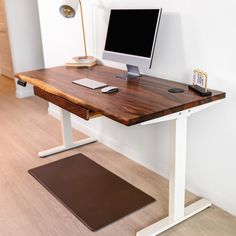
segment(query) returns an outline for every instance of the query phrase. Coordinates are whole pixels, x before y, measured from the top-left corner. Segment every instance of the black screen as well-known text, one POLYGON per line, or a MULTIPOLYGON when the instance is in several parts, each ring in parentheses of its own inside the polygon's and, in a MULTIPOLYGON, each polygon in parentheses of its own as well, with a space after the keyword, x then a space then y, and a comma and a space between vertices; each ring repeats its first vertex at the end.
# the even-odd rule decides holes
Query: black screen
POLYGON ((133 55, 145 57, 151 58, 153 43, 155 39, 155 33, 158 21, 158 17, 160 10, 156 9, 148 9, 143 10, 111 10, 110 20, 109 23, 107 37, 105 46, 105 50, 115 52, 133 55))

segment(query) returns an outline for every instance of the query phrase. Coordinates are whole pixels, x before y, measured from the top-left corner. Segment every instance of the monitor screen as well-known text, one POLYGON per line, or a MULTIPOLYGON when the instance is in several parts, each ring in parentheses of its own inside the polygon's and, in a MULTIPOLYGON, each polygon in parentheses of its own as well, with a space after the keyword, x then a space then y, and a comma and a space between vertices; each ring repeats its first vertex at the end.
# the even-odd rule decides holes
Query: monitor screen
POLYGON ((111 12, 106 41, 105 46, 105 51, 107 51, 138 56, 143 57, 149 58, 152 56, 152 52, 154 45, 155 41, 155 37, 157 29, 158 20, 160 12, 160 9, 127 9, 125 10, 111 10, 111 12))

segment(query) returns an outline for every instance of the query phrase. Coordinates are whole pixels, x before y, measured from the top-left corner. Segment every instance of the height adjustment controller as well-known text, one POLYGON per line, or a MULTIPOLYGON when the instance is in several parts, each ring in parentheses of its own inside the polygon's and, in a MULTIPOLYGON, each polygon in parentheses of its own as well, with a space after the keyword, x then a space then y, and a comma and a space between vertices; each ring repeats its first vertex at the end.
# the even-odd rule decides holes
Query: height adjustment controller
POLYGON ((20 79, 18 79, 17 84, 21 86, 26 87, 27 84, 28 83, 20 79))

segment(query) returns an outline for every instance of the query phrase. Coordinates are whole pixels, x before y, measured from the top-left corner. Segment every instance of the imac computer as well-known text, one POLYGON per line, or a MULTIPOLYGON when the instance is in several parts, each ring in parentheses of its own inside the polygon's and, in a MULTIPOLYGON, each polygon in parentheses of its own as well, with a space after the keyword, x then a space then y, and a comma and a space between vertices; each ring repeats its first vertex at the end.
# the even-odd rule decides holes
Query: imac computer
POLYGON ((140 77, 139 67, 146 68, 151 68, 158 30, 162 12, 162 9, 116 9, 110 11, 110 18, 109 22, 105 47, 103 55, 103 59, 109 60, 126 64, 128 70, 127 74, 121 75, 117 75, 117 77, 124 78, 126 79, 140 77))

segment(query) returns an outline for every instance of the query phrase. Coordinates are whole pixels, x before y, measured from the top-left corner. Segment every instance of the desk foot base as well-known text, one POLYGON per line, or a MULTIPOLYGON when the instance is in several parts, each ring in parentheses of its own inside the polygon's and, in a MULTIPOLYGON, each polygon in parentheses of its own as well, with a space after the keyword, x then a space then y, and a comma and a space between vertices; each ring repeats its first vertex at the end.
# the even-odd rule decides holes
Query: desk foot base
POLYGON ((66 146, 65 145, 59 146, 54 148, 39 152, 38 155, 42 158, 47 157, 51 155, 59 153, 65 151, 75 148, 92 143, 98 141, 94 138, 90 138, 92 137, 88 138, 74 142, 70 145, 66 146))
POLYGON ((185 208, 184 215, 184 216, 178 219, 173 220, 170 216, 163 219, 158 222, 151 225, 136 233, 136 236, 155 236, 165 231, 182 222, 196 214, 211 206, 211 202, 205 199, 202 199, 192 204, 185 208))

